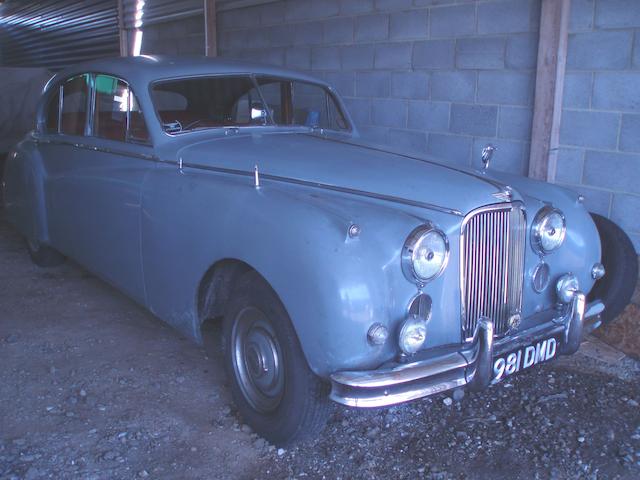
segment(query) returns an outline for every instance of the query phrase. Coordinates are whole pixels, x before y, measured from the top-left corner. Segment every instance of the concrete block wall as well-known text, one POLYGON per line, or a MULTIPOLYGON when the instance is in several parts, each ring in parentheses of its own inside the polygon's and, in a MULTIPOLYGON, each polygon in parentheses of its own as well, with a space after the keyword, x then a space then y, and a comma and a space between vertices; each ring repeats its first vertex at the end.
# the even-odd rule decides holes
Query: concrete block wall
POLYGON ((189 55, 205 55, 205 42, 204 21, 202 16, 195 16, 186 18, 145 26, 143 30, 143 36, 141 54, 189 55))
POLYGON ((284 0, 279 2, 220 13, 218 21, 220 55, 267 62, 307 71, 334 84, 344 97, 362 135, 379 143, 389 143, 402 148, 422 151, 450 162, 466 165, 478 164, 481 147, 490 142, 498 146, 493 167, 522 174, 527 172, 537 52, 540 0, 284 0))
POLYGON ((584 194, 589 208, 612 219, 628 232, 635 244, 636 251, 640 252, 640 0, 572 0, 568 53, 558 160, 557 182, 568 186, 584 194))

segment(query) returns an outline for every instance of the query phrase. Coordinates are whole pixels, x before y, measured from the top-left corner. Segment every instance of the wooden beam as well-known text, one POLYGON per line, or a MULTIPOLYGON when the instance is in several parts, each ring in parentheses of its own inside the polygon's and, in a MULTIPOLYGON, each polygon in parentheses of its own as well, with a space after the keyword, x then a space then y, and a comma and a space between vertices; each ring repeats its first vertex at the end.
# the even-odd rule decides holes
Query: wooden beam
POLYGON ((123 0, 117 0, 118 16, 119 45, 120 49, 120 56, 129 56, 128 39, 128 32, 124 26, 124 11, 123 0))
POLYGON ((529 165, 529 177, 554 182, 555 180, 559 139, 567 51, 570 4, 571 0, 542 0, 539 36, 536 80, 534 110, 529 165))
POLYGON ((216 0, 204 0, 204 9, 205 31, 205 55, 209 57, 217 57, 217 43, 216 10, 216 0))

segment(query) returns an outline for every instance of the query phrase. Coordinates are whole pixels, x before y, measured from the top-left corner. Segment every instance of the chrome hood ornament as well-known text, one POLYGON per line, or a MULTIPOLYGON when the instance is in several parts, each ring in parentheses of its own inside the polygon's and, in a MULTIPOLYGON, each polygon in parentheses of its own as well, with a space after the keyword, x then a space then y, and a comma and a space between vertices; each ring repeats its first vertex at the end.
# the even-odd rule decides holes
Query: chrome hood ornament
POLYGON ((483 170, 487 170, 489 166, 491 160, 496 148, 495 146, 491 144, 487 144, 482 150, 481 154, 481 158, 483 165, 483 170))

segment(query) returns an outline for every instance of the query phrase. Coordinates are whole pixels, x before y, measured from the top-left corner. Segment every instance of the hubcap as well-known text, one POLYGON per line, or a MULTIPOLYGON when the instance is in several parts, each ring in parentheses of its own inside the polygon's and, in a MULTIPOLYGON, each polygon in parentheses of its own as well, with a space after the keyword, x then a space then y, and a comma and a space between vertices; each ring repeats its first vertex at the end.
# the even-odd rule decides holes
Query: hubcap
POLYGON ((284 392, 284 375, 281 350, 275 332, 264 314, 255 307, 247 307, 239 312, 235 320, 232 331, 233 367, 239 385, 245 398, 255 410, 264 413, 270 412, 276 409, 280 403, 284 392))

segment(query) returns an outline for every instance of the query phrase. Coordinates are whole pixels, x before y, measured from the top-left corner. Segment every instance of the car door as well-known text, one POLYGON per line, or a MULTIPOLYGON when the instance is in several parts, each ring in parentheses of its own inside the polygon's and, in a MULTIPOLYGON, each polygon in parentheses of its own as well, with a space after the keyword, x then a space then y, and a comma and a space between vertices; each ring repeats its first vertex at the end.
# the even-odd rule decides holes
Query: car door
POLYGON ((155 167, 153 151, 142 113, 128 82, 113 76, 100 74, 87 74, 82 76, 82 83, 75 77, 64 83, 61 90, 60 141, 49 147, 58 150, 57 154, 46 156, 49 175, 48 196, 52 243, 71 256, 92 271, 121 289, 141 303, 145 303, 145 297, 140 246, 141 187, 147 173, 155 167), (76 100, 78 90, 86 97, 86 114, 81 111, 82 98, 76 100), (74 102, 67 105, 70 96, 74 102), (84 120, 83 130, 79 125, 84 120))

